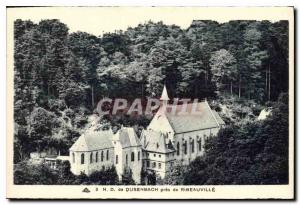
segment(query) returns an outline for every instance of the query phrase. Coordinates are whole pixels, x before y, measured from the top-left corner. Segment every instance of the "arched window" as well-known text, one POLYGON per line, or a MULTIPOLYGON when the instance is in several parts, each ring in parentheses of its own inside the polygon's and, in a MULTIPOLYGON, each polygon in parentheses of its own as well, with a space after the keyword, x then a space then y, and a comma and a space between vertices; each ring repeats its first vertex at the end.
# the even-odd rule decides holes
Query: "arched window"
POLYGON ((131 161, 134 161, 134 152, 132 152, 131 155, 131 161))
POLYGON ((177 155, 180 155, 180 144, 181 143, 177 142, 177 155))
POLYGON ((84 160, 85 157, 83 152, 81 155, 81 164, 84 164, 85 163, 84 160))
POLYGON ((126 154, 126 166, 128 163, 128 154, 126 154))
POLYGON ((109 150, 107 150, 106 155, 106 159, 108 162, 109 158, 109 150))
POLYGON ((208 138, 206 134, 203 136, 203 145, 206 144, 208 138))
POLYGON ((202 147, 201 142, 201 138, 200 138, 197 143, 198 143, 198 150, 201 151, 202 147))
POLYGON ((187 141, 185 141, 183 145, 184 154, 187 154, 187 141))
POLYGON ((93 163, 93 153, 91 151, 90 156, 90 163, 93 163))
POLYGON ((194 153, 194 142, 195 144, 194 140, 194 138, 191 142, 191 152, 194 153))
POLYGON ((138 153, 138 161, 140 161, 140 150, 138 153))
POLYGON ((209 138, 208 136, 205 136, 205 140, 204 143, 206 144, 209 138))
POLYGON ((103 162, 104 158, 104 153, 105 152, 101 151, 101 162, 103 162))
POLYGON ((75 155, 76 154, 72 153, 72 160, 74 164, 75 162, 75 155))
POLYGON ((116 164, 118 164, 118 155, 116 155, 116 164))
POLYGON ((96 157, 95 161, 97 164, 98 160, 98 152, 96 152, 96 157))

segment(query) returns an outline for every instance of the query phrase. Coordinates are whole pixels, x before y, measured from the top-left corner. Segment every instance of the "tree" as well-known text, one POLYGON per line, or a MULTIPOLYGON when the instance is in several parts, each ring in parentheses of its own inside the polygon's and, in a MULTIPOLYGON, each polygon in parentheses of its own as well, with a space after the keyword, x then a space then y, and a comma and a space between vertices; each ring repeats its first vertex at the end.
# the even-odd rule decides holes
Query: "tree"
POLYGON ((241 70, 241 74, 243 78, 243 81, 246 82, 248 99, 249 98, 253 98, 257 99, 261 101, 263 99, 264 95, 264 81, 262 75, 262 70, 263 61, 267 58, 267 54, 265 50, 261 50, 260 46, 261 34, 256 28, 249 27, 245 32, 244 35, 244 43, 245 65, 245 70, 241 70))
POLYGON ((208 173, 206 172, 207 164, 202 158, 197 158, 193 161, 192 161, 190 165, 186 168, 185 173, 181 173, 181 177, 179 180, 174 179, 175 183, 190 185, 199 185, 204 184, 209 177, 210 177, 208 173), (188 176, 187 174, 188 172, 188 176))
POLYGON ((32 151, 34 151, 32 146, 30 146, 32 142, 31 142, 29 137, 28 136, 28 132, 26 128, 27 128, 26 126, 15 123, 14 126, 14 163, 17 163, 24 160, 29 156, 26 155, 32 151))
MULTIPOLYGON (((47 142, 47 138, 51 136, 53 131, 53 128, 57 127, 58 125, 57 126, 58 121, 56 121, 56 116, 52 113, 42 108, 39 107, 34 109, 30 116, 28 129, 29 139, 30 137, 31 142, 37 149, 37 151, 41 151, 47 142)), ((28 144, 29 147, 32 144, 28 144)))
POLYGON ((175 164, 173 168, 168 172, 163 180, 163 184, 172 185, 181 185, 183 184, 185 179, 185 175, 187 172, 187 167, 180 164, 175 164))
POLYGON ((114 166, 107 168, 103 168, 99 171, 96 171, 92 173, 89 177, 89 181, 90 180, 92 184, 99 185, 115 185, 119 183, 118 180, 118 176, 116 170, 114 166))
POLYGON ((221 49, 221 50, 215 52, 212 56, 210 60, 211 71, 213 76, 212 79, 216 84, 216 85, 218 92, 219 92, 225 89, 223 88, 230 83, 230 90, 231 96, 233 93, 233 82, 236 82, 237 78, 238 71, 237 70, 236 60, 232 54, 226 50, 225 49, 221 49))
POLYGON ((57 184, 65 185, 69 184, 73 184, 73 181, 74 183, 76 177, 73 174, 70 169, 71 169, 71 166, 69 161, 64 161, 58 160, 56 161, 57 173, 58 177, 57 178, 57 184))
POLYGON ((83 32, 78 32, 71 34, 69 37, 69 45, 68 43, 69 48, 75 55, 81 59, 80 65, 82 68, 84 72, 84 79, 83 83, 89 85, 90 91, 90 93, 91 105, 93 109, 95 106, 95 89, 97 89, 97 76, 96 72, 98 65, 100 61, 102 49, 100 45, 100 38, 99 40, 96 36, 83 32))
POLYGON ((137 87, 134 85, 139 85, 137 86, 141 88, 136 92, 141 94, 139 95, 142 97, 144 97, 145 93, 145 86, 147 78, 149 74, 149 67, 148 63, 144 62, 147 60, 145 56, 143 56, 143 58, 138 61, 135 61, 131 62, 125 67, 124 71, 125 73, 129 73, 132 75, 127 75, 127 79, 126 80, 129 84, 133 84, 134 86, 131 87, 137 87))
POLYGON ((18 163, 14 168, 14 184, 27 185, 52 185, 56 184, 57 176, 55 172, 45 164, 33 165, 29 163, 25 162, 21 162, 23 163, 18 163))
POLYGON ((15 46, 14 60, 15 72, 14 80, 15 96, 14 94, 15 107, 14 105, 15 110, 14 115, 17 123, 24 125, 26 124, 26 118, 33 109, 41 94, 39 88, 42 86, 40 73, 41 65, 40 61, 42 54, 43 56, 41 34, 35 27, 31 22, 24 22, 23 24, 19 21, 17 21, 15 27, 16 25, 15 46), (20 27, 25 27, 23 31, 20 27))
POLYGON ((41 38, 43 42, 43 53, 44 51, 43 57, 41 60, 41 77, 46 87, 48 96, 54 95, 53 96, 57 97, 60 90, 60 85, 65 79, 65 69, 68 62, 68 57, 69 51, 68 53, 67 43, 68 27, 64 24, 58 20, 54 19, 52 20, 43 20, 39 23, 37 28, 39 32, 41 32, 42 37, 41 38))
POLYGON ((264 64, 265 72, 265 100, 276 100, 281 92, 287 92, 288 84, 288 67, 285 67, 289 64, 287 63, 288 59, 288 21, 280 21, 273 23, 266 21, 262 21, 259 26, 262 36, 263 41, 261 43, 262 47, 267 51, 268 57, 264 64))
POLYGON ((64 101, 66 102, 67 106, 78 106, 85 103, 86 93, 85 88, 86 88, 84 84, 73 82, 75 81, 68 80, 63 83, 62 88, 65 88, 60 91, 60 98, 65 100, 64 101))

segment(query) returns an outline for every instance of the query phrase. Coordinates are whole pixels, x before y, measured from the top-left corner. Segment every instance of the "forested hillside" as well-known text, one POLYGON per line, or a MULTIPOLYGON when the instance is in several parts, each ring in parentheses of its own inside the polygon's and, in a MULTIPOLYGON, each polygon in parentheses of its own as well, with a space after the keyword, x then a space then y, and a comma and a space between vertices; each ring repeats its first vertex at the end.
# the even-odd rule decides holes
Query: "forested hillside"
MULTIPOLYGON (((228 105, 228 98, 233 108, 241 107, 241 102, 251 102, 259 106, 264 105, 268 102, 277 100, 280 93, 288 91, 288 21, 275 22, 261 21, 231 21, 223 24, 212 21, 193 21, 188 29, 183 29, 175 25, 166 25, 162 22, 155 23, 151 21, 126 30, 95 36, 84 32, 68 33, 68 26, 58 20, 43 20, 36 24, 30 21, 16 20, 14 27, 14 57, 15 61, 14 68, 15 77, 14 82, 14 116, 15 126, 14 141, 14 158, 16 163, 26 159, 32 151, 43 150, 46 146, 54 147, 64 154, 68 154, 68 149, 77 138, 88 121, 88 116, 93 113, 98 101, 104 97, 121 97, 129 99, 152 97, 158 97, 165 83, 168 87, 171 97, 208 99, 214 104, 222 103, 228 105)), ((250 114, 247 110, 242 111, 232 110, 240 116, 250 114)))

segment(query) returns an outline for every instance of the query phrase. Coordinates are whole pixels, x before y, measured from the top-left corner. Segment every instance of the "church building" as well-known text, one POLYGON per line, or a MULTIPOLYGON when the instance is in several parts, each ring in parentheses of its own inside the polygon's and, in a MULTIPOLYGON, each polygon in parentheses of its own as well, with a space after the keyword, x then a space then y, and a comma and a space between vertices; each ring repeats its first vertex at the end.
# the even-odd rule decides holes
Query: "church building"
POLYGON ((70 156, 71 170, 74 174, 78 175, 82 172, 88 175, 97 170, 101 170, 104 167, 115 165, 120 180, 126 171, 132 172, 132 177, 137 184, 141 183, 141 172, 155 173, 157 177, 164 178, 176 163, 187 165, 197 157, 203 155, 204 151, 204 145, 208 137, 215 136, 218 132, 225 124, 216 111, 212 110, 207 101, 177 105, 169 104, 169 99, 166 87, 164 87, 160 100, 161 105, 147 128, 142 131, 140 138, 138 138, 133 128, 123 127, 115 134, 111 131, 98 131, 86 133, 79 137, 70 149, 70 156))
POLYGON ((204 145, 208 137, 215 136, 218 132, 225 124, 216 111, 211 109, 207 101, 177 105, 168 104, 169 99, 166 87, 164 87, 160 100, 161 100, 161 106, 155 115, 147 128, 142 134, 141 141, 143 145, 144 157, 144 170, 154 171, 159 174, 163 179, 167 172, 171 170, 175 162, 183 165, 187 165, 197 157, 203 155, 204 151, 204 145), (185 109, 185 113, 181 111, 185 109), (187 106, 184 109, 183 106, 187 106))
POLYGON ((106 131, 95 131, 86 133, 80 136, 70 149, 69 148, 70 156, 71 172, 76 175, 80 175, 82 173, 89 175, 96 171, 100 171, 101 169, 110 167, 114 165, 120 180, 121 180, 123 175, 126 171, 130 171, 132 174, 132 178, 137 182, 135 183, 140 183, 142 164, 142 147, 140 141, 137 136, 133 128, 123 127, 115 134, 110 130, 106 131))

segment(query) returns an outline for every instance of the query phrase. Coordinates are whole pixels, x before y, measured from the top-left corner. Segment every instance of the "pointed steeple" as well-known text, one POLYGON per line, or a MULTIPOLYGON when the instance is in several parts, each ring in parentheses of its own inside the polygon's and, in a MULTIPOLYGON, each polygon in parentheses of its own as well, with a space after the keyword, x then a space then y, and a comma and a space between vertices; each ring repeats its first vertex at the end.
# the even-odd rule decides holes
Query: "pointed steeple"
POLYGON ((168 101, 169 99, 167 91, 165 84, 163 90, 160 100, 163 101, 168 101))

